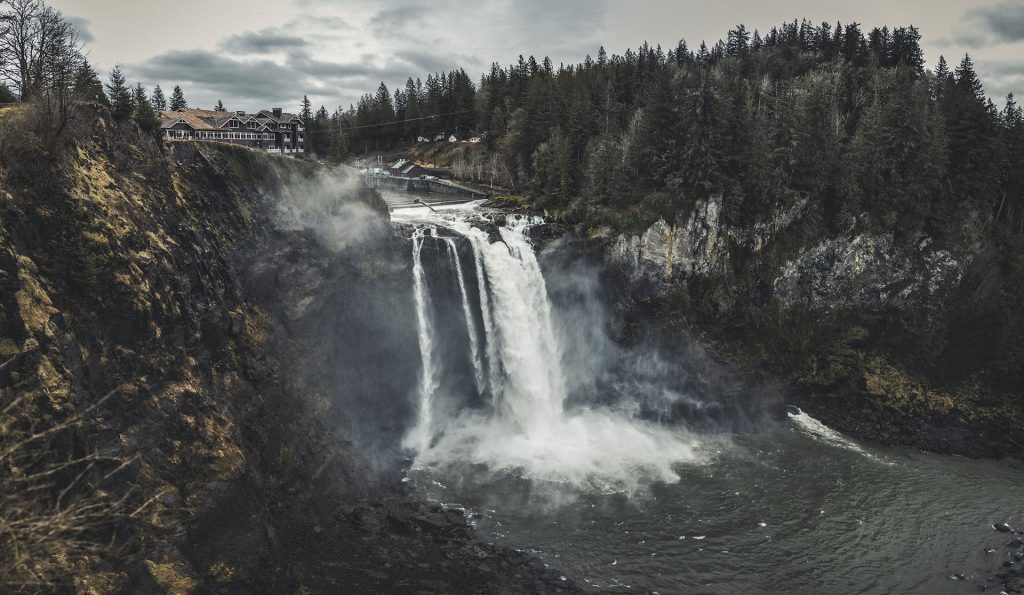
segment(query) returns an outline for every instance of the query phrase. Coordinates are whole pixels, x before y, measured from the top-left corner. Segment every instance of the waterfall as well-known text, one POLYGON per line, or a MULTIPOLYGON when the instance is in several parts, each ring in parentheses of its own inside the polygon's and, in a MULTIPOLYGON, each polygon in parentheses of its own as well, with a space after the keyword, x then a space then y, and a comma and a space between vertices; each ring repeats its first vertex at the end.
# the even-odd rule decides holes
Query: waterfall
POLYGON ((444 239, 448 247, 450 256, 454 264, 462 300, 463 311, 466 321, 466 328, 469 341, 471 358, 474 370, 474 376, 477 392, 482 394, 484 390, 483 366, 479 346, 479 338, 472 309, 469 300, 462 268, 454 238, 446 237, 444 239))
POLYGON ((493 317, 490 304, 487 282, 482 259, 482 251, 489 243, 475 234, 467 235, 473 252, 475 272, 478 280, 479 300, 484 331, 487 363, 488 387, 491 392, 492 404, 496 404, 499 389, 501 385, 500 370, 500 365, 497 353, 493 317))
POLYGON ((607 411, 582 408, 567 411, 568 389, 567 373, 586 373, 566 370, 555 323, 555 311, 549 296, 544 276, 528 234, 530 227, 543 222, 537 218, 511 216, 497 229, 498 241, 480 227, 494 227, 481 213, 431 211, 407 209, 393 217, 416 224, 412 237, 414 296, 422 363, 416 424, 406 437, 405 446, 416 451, 416 469, 460 468, 466 465, 481 465, 493 473, 512 473, 519 477, 605 492, 631 491, 650 481, 677 481, 674 463, 693 459, 693 445, 679 433, 607 411), (493 406, 489 411, 461 408, 444 395, 460 394, 459 387, 441 386, 457 377, 442 378, 438 358, 458 355, 437 353, 434 323, 422 252, 426 240, 445 241, 455 269, 469 341, 468 355, 473 367, 478 395, 483 397, 489 388, 493 406), (470 241, 479 291, 479 315, 483 325, 483 344, 477 341, 480 337, 454 238, 437 235, 438 227, 470 241))
MULTIPOLYGON (((525 434, 535 436, 550 431, 551 423, 561 416, 566 393, 559 349, 554 334, 550 301, 538 261, 526 235, 527 224, 511 217, 507 226, 498 230, 503 241, 483 246, 483 261, 490 284, 494 325, 500 332, 488 339, 496 344, 497 356, 503 364, 505 374, 500 383, 500 411, 525 434)), ((469 230, 472 235, 486 235, 476 228, 469 230)))
MULTIPOLYGON (((416 426, 406 437, 404 446, 421 450, 428 447, 432 436, 432 404, 434 394, 438 387, 438 372, 435 366, 433 338, 434 332, 427 284, 422 263, 422 253, 427 227, 417 227, 412 234, 413 248, 413 290, 417 322, 418 342, 421 355, 421 363, 422 367, 419 379, 419 406, 416 426)), ((429 227, 431 237, 436 237, 436 227, 429 227)))

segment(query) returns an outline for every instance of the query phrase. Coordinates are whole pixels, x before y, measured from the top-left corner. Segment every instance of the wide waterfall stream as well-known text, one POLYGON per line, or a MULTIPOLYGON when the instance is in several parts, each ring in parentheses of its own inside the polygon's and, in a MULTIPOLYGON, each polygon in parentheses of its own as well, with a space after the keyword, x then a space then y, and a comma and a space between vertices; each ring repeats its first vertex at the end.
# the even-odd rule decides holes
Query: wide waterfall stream
POLYGON ((532 552, 590 587, 630 592, 691 593, 974 593, 1006 555, 1004 536, 990 529, 993 522, 1024 520, 1024 475, 1018 465, 860 446, 793 407, 784 418, 753 415, 744 432, 657 422, 642 411, 682 400, 699 412, 707 395, 685 394, 669 381, 674 369, 655 352, 631 353, 606 337, 593 285, 572 299, 555 300, 528 232, 540 219, 483 213, 473 205, 395 209, 392 221, 409 229, 420 374, 413 396, 415 414, 403 442, 414 458, 406 478, 427 498, 466 509, 483 538, 532 552))

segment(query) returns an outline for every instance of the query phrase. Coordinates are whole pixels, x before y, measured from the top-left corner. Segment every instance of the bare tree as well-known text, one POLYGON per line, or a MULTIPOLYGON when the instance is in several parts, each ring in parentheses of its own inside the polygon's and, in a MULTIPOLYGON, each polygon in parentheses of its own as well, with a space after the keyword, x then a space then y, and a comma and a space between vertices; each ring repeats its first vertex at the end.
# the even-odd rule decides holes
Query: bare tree
POLYGON ((0 65, 0 83, 4 83, 19 95, 22 102, 31 104, 35 112, 32 119, 43 145, 50 149, 64 132, 71 118, 76 79, 85 62, 76 28, 57 10, 49 6, 42 0, 0 0, 0 65))
POLYGON ((5 55, 0 75, 24 100, 31 97, 33 65, 37 63, 44 44, 45 34, 41 17, 44 7, 42 0, 1 0, 0 6, 7 5, 7 10, 0 15, 5 24, 0 39, 0 54, 5 55))
POLYGON ((77 75, 83 66, 84 58, 80 48, 77 30, 57 11, 46 8, 42 18, 51 22, 45 28, 47 32, 47 45, 41 55, 34 76, 34 95, 32 99, 35 104, 40 116, 37 120, 37 131, 46 146, 52 146, 63 133, 72 117, 72 104, 77 99, 74 94, 77 75))

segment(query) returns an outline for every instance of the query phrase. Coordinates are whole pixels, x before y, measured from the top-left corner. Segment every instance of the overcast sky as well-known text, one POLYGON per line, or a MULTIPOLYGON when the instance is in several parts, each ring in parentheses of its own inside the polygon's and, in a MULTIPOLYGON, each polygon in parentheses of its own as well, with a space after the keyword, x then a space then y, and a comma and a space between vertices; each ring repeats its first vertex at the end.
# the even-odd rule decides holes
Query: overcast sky
POLYGON ((739 22, 762 32, 793 18, 861 23, 865 32, 874 26, 918 25, 930 68, 942 53, 953 66, 969 51, 989 93, 1000 105, 1007 92, 1024 92, 1024 0, 815 0, 701 0, 432 0, 428 2, 401 0, 48 0, 78 24, 94 65, 104 74, 119 63, 131 82, 140 81, 149 88, 158 83, 167 91, 180 83, 192 107, 211 107, 221 98, 229 109, 252 110, 276 105, 295 111, 304 93, 330 110, 347 105, 384 82, 393 90, 408 78, 463 66, 475 81, 491 62, 512 63, 519 54, 551 57, 555 64, 578 62, 602 45, 611 53, 620 53, 645 41, 669 49, 684 37, 693 49, 704 39, 710 44, 739 22))

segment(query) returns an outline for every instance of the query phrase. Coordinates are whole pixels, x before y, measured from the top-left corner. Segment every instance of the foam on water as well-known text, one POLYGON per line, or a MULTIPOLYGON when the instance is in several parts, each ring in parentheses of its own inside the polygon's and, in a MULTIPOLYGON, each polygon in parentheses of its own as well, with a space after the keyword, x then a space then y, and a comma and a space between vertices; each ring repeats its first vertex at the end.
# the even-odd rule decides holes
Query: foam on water
POLYGON ((874 460, 881 461, 878 457, 868 452, 851 440, 796 407, 791 407, 787 413, 788 419, 792 422, 805 434, 821 442, 834 447, 854 452, 874 460))

